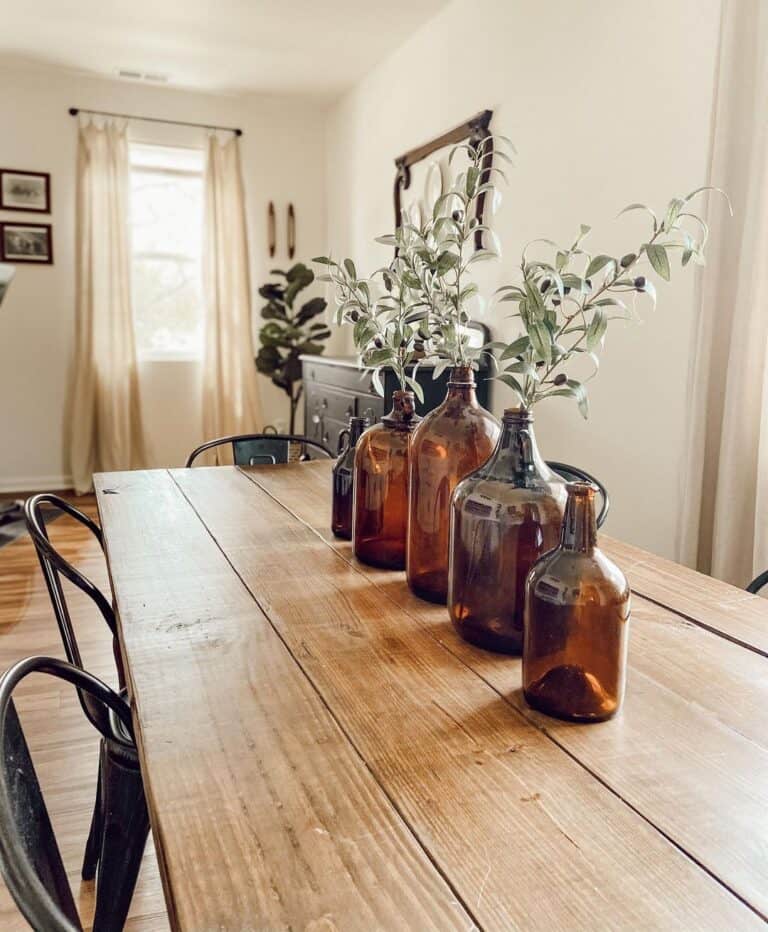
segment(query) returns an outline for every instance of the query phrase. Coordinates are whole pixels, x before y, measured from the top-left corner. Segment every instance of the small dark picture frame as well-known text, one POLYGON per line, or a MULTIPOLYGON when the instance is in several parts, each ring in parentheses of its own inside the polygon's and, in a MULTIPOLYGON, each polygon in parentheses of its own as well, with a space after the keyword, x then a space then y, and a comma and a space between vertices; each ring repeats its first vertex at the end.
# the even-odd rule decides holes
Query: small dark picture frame
POLYGON ((10 169, 0 169, 0 209, 16 211, 43 213, 50 213, 51 184, 49 173, 33 172, 10 169))
POLYGON ((27 224, 15 222, 2 222, 0 226, 0 260, 15 264, 22 263, 49 265, 53 264, 53 251, 52 228, 51 224, 27 224))

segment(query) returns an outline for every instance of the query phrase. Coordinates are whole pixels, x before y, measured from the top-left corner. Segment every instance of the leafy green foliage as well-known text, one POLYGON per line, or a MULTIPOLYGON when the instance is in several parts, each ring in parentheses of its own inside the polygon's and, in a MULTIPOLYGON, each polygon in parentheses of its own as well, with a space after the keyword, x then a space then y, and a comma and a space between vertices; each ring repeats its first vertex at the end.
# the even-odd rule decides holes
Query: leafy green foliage
POLYGON ((315 277, 314 272, 302 263, 298 263, 287 271, 273 270, 272 274, 285 281, 268 282, 259 289, 259 293, 267 302, 261 310, 261 316, 266 322, 259 331, 260 347, 256 359, 257 371, 271 377, 272 382, 284 391, 290 398, 290 433, 294 432, 296 410, 303 391, 300 354, 321 354, 324 348, 323 344, 332 334, 326 323, 314 320, 328 307, 323 297, 311 298, 299 307, 295 307, 298 294, 313 283, 315 277))
POLYGON ((538 240, 556 249, 554 261, 529 260, 526 255, 531 242, 523 252, 519 280, 497 290, 497 299, 517 305, 510 318, 518 319, 522 333, 509 343, 494 343, 486 347, 487 351, 499 350, 497 378, 513 389, 526 409, 549 397, 567 397, 575 400, 583 417, 588 417, 587 382, 597 374, 601 349, 609 323, 616 319, 636 320, 633 304, 638 295, 647 297, 656 305, 655 284, 643 273, 645 264, 664 281, 670 280, 672 260, 677 250, 683 267, 691 261, 702 266, 705 262, 704 251, 709 231, 706 222, 689 208, 690 202, 708 188, 699 188, 683 198, 672 198, 661 220, 646 204, 631 204, 620 213, 639 210, 648 214, 652 225, 649 238, 634 251, 617 258, 603 253, 592 255, 582 246, 591 229, 584 224, 569 248, 565 249, 548 240, 538 240), (587 362, 592 372, 585 378, 573 378, 573 368, 580 368, 579 360, 587 362), (695 229, 693 234, 685 225, 686 220, 695 229))
POLYGON ((406 368, 427 357, 436 364, 432 373, 436 379, 447 365, 476 365, 482 350, 469 347, 465 326, 470 320, 468 305, 479 291, 469 272, 476 263, 500 257, 498 238, 488 226, 477 221, 479 199, 499 200, 495 180, 505 175, 499 167, 486 167, 492 150, 495 160, 511 161, 505 149, 514 149, 504 137, 489 137, 456 146, 450 153, 449 162, 466 155, 466 167, 456 174, 450 189, 432 204, 428 219, 417 228, 405 212, 395 233, 375 238, 380 244, 396 248, 396 257, 388 267, 379 269, 368 278, 360 278, 350 258, 339 263, 326 256, 313 260, 325 266, 328 273, 318 278, 333 283, 337 299, 336 322, 352 324, 354 340, 364 365, 374 368, 374 384, 380 386, 379 368, 391 365, 403 388, 411 388, 421 400, 421 389, 406 368), (476 235, 480 234, 485 243, 482 249, 474 250, 476 235))

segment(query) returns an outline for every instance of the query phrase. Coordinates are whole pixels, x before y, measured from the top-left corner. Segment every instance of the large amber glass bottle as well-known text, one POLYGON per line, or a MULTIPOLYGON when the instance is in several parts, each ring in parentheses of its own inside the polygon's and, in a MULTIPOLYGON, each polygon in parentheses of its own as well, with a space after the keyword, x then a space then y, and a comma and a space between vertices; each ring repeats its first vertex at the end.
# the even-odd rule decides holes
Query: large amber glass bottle
POLYGON ((486 461, 494 449, 500 432, 498 420, 477 402, 474 376, 470 366, 457 366, 452 369, 446 397, 439 407, 427 414, 414 434, 411 449, 411 477, 407 558, 407 577, 410 588, 417 595, 432 602, 445 603, 448 589, 448 561, 451 495, 459 481, 486 461))
POLYGON ((630 591, 624 575, 598 548, 594 506, 595 489, 590 483, 568 484, 568 498, 559 547, 538 560, 527 580, 523 666, 523 687, 526 700, 534 708, 552 716, 577 721, 602 721, 614 715, 619 708, 624 694, 630 601, 630 591))
POLYGON ((345 439, 344 446, 333 468, 332 475, 332 531, 335 536, 351 540, 352 530, 353 483, 355 449, 357 442, 368 422, 366 418, 352 416, 350 420, 348 429, 342 432, 345 439))
POLYGON ((393 408, 381 421, 364 432, 358 441, 355 454, 353 506, 353 549, 357 558, 371 565, 393 569, 404 569, 405 563, 409 476, 409 453, 413 430, 420 419, 414 414, 414 393, 399 390, 393 393, 393 408))
POLYGON ((459 483, 453 496, 450 547, 448 608, 453 624, 463 639, 486 649, 507 653, 522 652, 525 579, 535 561, 546 551, 557 546, 567 496, 565 482, 548 468, 537 450, 530 411, 508 408, 503 415, 501 437, 490 460, 459 483))

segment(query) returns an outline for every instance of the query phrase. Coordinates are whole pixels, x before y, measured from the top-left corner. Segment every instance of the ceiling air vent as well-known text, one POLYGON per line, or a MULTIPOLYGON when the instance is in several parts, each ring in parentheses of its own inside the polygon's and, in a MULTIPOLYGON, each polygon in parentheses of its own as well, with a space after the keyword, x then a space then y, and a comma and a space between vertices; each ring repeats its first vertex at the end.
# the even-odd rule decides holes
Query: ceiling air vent
POLYGON ((167 83, 169 80, 169 75, 165 74, 149 72, 142 72, 130 69, 122 69, 117 69, 117 74, 121 79, 154 83, 167 83))

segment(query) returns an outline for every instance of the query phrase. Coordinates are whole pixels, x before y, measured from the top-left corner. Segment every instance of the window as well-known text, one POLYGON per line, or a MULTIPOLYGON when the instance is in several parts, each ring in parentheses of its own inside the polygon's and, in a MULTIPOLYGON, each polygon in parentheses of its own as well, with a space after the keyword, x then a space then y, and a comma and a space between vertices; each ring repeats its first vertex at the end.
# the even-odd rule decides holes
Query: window
POLYGON ((132 144, 130 149, 131 179, 132 274, 134 319, 138 355, 143 357, 198 358, 202 355, 203 337, 203 313, 201 259, 202 251, 204 154, 202 150, 132 144))

